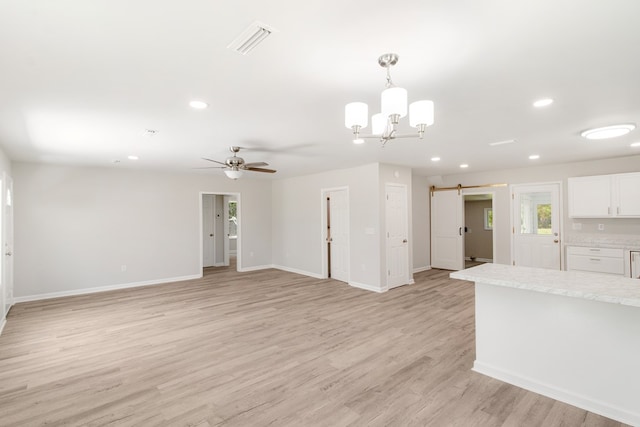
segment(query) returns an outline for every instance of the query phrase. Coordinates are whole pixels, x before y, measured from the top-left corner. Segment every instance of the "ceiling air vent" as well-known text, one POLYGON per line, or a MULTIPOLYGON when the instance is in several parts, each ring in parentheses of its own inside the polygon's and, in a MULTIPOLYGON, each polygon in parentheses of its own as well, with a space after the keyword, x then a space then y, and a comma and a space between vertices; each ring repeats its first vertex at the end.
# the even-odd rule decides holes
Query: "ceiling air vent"
POLYGON ((236 38, 232 43, 227 46, 227 48, 232 49, 241 54, 246 55, 271 34, 274 32, 274 29, 258 21, 253 23, 236 38))

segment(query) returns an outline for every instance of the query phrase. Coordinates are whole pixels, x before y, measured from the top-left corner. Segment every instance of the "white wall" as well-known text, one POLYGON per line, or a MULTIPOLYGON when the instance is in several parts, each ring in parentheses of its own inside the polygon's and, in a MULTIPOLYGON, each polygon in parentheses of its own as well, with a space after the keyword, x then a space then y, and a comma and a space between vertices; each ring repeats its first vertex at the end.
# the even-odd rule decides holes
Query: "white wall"
POLYGON ((241 268, 248 269, 271 265, 271 181, 245 179, 233 181, 223 176, 199 173, 167 173, 106 168, 69 167, 23 163, 14 163, 15 221, 15 296, 24 298, 40 295, 72 293, 83 290, 145 282, 155 282, 200 275, 201 250, 200 231, 200 192, 222 193, 238 191, 241 195, 241 268), (121 265, 127 265, 126 271, 121 271, 121 265))
MULTIPOLYGON (((322 252, 327 247, 323 241, 322 214, 322 189, 348 187, 349 195, 350 257, 349 263, 351 284, 378 291, 386 289, 386 259, 384 231, 385 227, 384 218, 385 207, 384 200, 386 182, 407 185, 409 213, 409 235, 411 236, 412 226, 411 215, 412 183, 411 169, 399 166, 379 164, 370 164, 364 166, 274 181, 273 186, 273 254, 274 264, 278 267, 318 277, 324 277, 322 262, 322 252), (368 234, 366 230, 374 230, 374 234, 368 234)), ((412 259, 412 249, 410 249, 410 263, 412 259)))
POLYGON ((380 222, 378 204, 378 164, 371 164, 364 166, 280 180, 273 182, 273 259, 276 266, 322 278, 327 273, 322 271, 322 252, 324 248, 322 222, 322 189, 341 187, 349 187, 350 267, 350 280, 380 288, 379 269, 379 241, 378 232, 380 222), (365 228, 373 228, 377 232, 373 235, 365 234, 365 228))
MULTIPOLYGON (((429 178, 429 182, 435 182, 437 186, 476 185, 499 183, 516 184, 562 181, 564 222, 564 235, 589 233, 626 234, 640 235, 640 219, 568 219, 567 198, 567 177, 630 172, 640 172, 640 156, 629 156, 627 157, 526 168, 484 172, 460 174, 429 178), (582 223, 583 227, 581 231, 572 230, 573 221, 582 223), (605 224, 604 232, 597 231, 597 224, 605 224)), ((496 195, 494 202, 494 223, 496 230, 496 257, 493 262, 504 264, 510 263, 510 246, 511 242, 510 227, 510 195, 508 187, 491 189, 496 195)))

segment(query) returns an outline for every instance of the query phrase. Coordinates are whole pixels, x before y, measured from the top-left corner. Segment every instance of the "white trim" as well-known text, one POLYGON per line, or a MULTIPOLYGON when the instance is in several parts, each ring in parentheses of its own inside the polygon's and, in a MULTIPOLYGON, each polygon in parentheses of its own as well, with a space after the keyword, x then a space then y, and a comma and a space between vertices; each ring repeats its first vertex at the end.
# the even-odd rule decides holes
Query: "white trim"
POLYGON ((415 268, 413 269, 413 273, 419 273, 419 272, 431 270, 432 268, 429 264, 428 266, 415 268))
POLYGON ((239 268, 237 271, 240 272, 247 272, 256 271, 274 268, 274 266, 272 265, 264 265, 260 266, 256 266, 239 268))
POLYGON ((473 261, 489 263, 493 263, 493 260, 491 259, 477 257, 473 260, 469 257, 465 257, 465 261, 473 261))
POLYGON ((374 287, 374 286, 356 282, 350 281, 348 284, 353 287, 369 291, 372 291, 378 293, 383 293, 389 290, 387 289, 381 289, 378 287, 374 287))
POLYGON ((475 360, 472 370, 479 373, 525 389, 580 408, 618 421, 630 425, 640 425, 640 412, 631 412, 588 397, 516 374, 475 360))
POLYGON ((302 275, 319 279, 327 279, 321 274, 313 273, 306 271, 288 267, 277 265, 271 265, 272 268, 288 272, 302 275))
POLYGON ((139 287, 157 285, 167 283, 198 279, 203 277, 202 274, 192 275, 168 278, 144 281, 121 284, 104 286, 91 288, 87 288, 65 291, 34 295, 19 297, 15 297, 15 302, 17 303, 35 301, 61 297, 82 295, 102 292, 116 290, 139 287))

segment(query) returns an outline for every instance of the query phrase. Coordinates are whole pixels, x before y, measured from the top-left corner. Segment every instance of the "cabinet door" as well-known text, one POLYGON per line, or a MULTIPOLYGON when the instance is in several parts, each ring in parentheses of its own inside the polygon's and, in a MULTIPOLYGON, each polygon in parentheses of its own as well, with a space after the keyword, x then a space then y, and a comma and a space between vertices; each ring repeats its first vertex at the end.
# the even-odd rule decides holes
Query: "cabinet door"
POLYGON ((578 177, 568 179, 568 207, 570 217, 591 217, 598 218, 611 216, 611 176, 607 175, 598 176, 578 177))
POLYGON ((628 174, 620 174, 615 176, 616 188, 618 199, 615 214, 620 217, 640 217, 640 173, 630 173, 628 174))

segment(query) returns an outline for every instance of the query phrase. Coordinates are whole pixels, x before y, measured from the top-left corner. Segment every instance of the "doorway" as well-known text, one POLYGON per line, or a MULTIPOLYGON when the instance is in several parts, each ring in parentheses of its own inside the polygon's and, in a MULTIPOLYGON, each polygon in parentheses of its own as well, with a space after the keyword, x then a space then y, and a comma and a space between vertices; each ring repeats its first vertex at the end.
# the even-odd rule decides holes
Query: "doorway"
POLYGON ((322 206, 322 246, 322 257, 323 269, 326 278, 331 278, 348 283, 350 274, 349 265, 349 198, 348 187, 338 187, 340 188, 325 189, 321 190, 322 206))
POLYGON ((461 189, 443 190, 430 192, 431 216, 431 267, 449 270, 461 270, 481 263, 494 262, 496 250, 495 244, 496 240, 495 235, 497 220, 493 206, 496 193, 485 188, 469 189, 461 189), (472 205, 478 200, 478 205, 472 205))
POLYGON ((494 256, 493 217, 493 193, 467 194, 463 194, 464 206, 464 267, 468 268, 485 263, 492 263, 494 256))
POLYGON ((240 214, 240 195, 236 193, 204 193, 200 194, 200 230, 201 252, 200 261, 202 270, 213 267, 217 268, 224 267, 239 271, 241 267, 241 246, 240 231, 241 227, 240 214))
POLYGON ((561 211, 561 183, 552 183, 513 185, 511 189, 512 197, 512 265, 561 270, 561 249, 560 240, 561 226, 560 221, 561 211))

